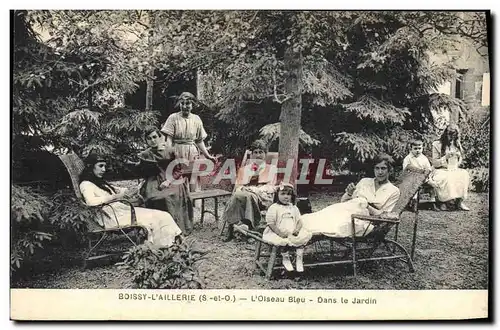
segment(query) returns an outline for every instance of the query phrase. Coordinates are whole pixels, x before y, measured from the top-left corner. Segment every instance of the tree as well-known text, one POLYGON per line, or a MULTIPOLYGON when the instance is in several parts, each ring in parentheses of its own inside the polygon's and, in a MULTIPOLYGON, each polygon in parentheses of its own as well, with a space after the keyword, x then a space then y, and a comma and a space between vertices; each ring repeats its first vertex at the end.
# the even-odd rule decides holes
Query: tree
MULTIPOLYGON (((340 162, 347 156, 354 166, 381 151, 393 153, 399 158, 406 152, 405 143, 412 135, 432 134, 432 110, 444 106, 466 110, 464 104, 449 97, 429 92, 454 75, 454 68, 450 62, 438 65, 431 61, 431 53, 445 50, 456 45, 460 33, 448 34, 422 24, 432 18, 438 22, 452 21, 458 14, 448 12, 281 12, 254 12, 254 24, 260 28, 251 37, 242 41, 246 46, 237 58, 223 62, 205 75, 207 80, 216 85, 204 101, 220 110, 218 116, 224 122, 249 130, 256 126, 254 108, 261 106, 261 119, 256 122, 266 127, 260 131, 272 137, 276 136, 277 127, 274 123, 276 106, 281 107, 280 159, 297 159, 298 121, 310 135, 308 141, 322 141, 319 154, 330 155, 340 162), (295 84, 286 83, 288 77, 300 77, 295 84), (252 52, 254 39, 259 40, 257 50, 252 52), (249 120, 243 120, 248 114, 249 120)), ((255 129, 250 133, 246 136, 254 136, 255 129)))

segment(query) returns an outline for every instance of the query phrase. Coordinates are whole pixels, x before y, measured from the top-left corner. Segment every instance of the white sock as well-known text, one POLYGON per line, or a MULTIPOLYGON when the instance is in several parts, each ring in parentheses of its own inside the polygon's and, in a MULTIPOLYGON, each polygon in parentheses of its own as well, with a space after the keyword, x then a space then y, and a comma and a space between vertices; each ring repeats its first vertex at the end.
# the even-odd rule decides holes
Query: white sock
POLYGON ((287 271, 292 272, 290 271, 294 271, 294 269, 290 259, 290 256, 288 252, 283 252, 282 255, 282 261, 283 265, 287 271))
POLYGON ((302 272, 304 271, 303 260, 303 254, 304 250, 302 249, 297 249, 296 252, 296 268, 297 272, 302 272))

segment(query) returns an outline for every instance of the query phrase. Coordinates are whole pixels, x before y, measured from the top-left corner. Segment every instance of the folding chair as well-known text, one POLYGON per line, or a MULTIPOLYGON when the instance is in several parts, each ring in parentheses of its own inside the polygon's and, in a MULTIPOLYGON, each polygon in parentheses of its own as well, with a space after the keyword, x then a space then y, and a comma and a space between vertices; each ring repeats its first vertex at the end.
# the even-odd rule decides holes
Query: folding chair
MULTIPOLYGON (((147 236, 147 231, 144 226, 137 224, 137 221, 134 206, 128 200, 119 200, 109 203, 105 203, 95 206, 89 206, 85 203, 79 187, 79 177, 84 168, 84 163, 75 153, 58 156, 69 173, 73 188, 76 196, 81 203, 87 207, 91 208, 95 208, 99 210, 106 205, 112 209, 111 204, 117 201, 127 204, 131 207, 131 224, 124 226, 119 226, 111 228, 105 228, 94 219, 85 218, 88 231, 87 230, 88 249, 84 253, 83 267, 87 267, 87 262, 99 259, 107 258, 115 255, 119 255, 126 251, 125 248, 118 251, 107 251, 103 254, 97 254, 97 248, 100 246, 114 234, 123 235, 134 246, 139 245, 141 236, 147 236), (135 231, 136 242, 128 234, 135 231), (141 230, 145 235, 140 235, 141 230)), ((103 216, 107 216, 107 213, 102 212, 103 216)), ((115 214, 115 219, 118 225, 118 222, 115 214)))
MULTIPOLYGON (((351 219, 353 234, 349 237, 332 237, 321 234, 313 236, 308 245, 324 240, 330 241, 331 244, 336 243, 343 248, 341 258, 335 258, 332 250, 332 260, 306 263, 305 268, 325 265, 352 264, 354 277, 356 276, 358 263, 368 261, 396 259, 407 263, 410 271, 414 272, 413 257, 415 248, 418 219, 418 203, 415 203, 411 209, 407 207, 415 194, 429 175, 429 171, 409 169, 404 171, 399 181, 400 197, 391 213, 378 216, 352 215, 351 219), (411 254, 397 241, 398 231, 403 211, 408 211, 414 213, 414 223, 411 250, 411 254), (362 235, 356 237, 354 228, 356 220, 366 221, 370 224, 362 235), (393 227, 395 230, 394 239, 385 238, 393 227), (373 255, 382 246, 386 247, 382 255, 373 255), (369 227, 373 230, 368 231, 369 227), (388 249, 389 245, 393 248, 388 249)), ((274 270, 283 269, 283 266, 275 266, 282 247, 272 245, 262 239, 263 227, 253 231, 234 227, 237 231, 256 240, 256 244, 254 261, 266 278, 270 279, 274 270), (262 253, 262 246, 267 246, 271 249, 269 254, 262 253)))

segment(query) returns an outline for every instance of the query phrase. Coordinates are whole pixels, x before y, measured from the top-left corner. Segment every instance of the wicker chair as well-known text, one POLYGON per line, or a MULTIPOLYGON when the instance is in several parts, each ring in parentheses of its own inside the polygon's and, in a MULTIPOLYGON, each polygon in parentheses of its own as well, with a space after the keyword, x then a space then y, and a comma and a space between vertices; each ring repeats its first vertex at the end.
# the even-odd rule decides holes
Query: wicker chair
MULTIPOLYGON (((429 171, 422 171, 410 169, 404 171, 399 180, 400 197, 392 212, 381 216, 352 215, 351 219, 353 230, 352 236, 339 238, 326 236, 321 234, 313 236, 308 245, 329 240, 331 260, 306 263, 303 267, 310 267, 326 265, 347 264, 353 265, 353 275, 357 275, 358 263, 368 261, 396 259, 407 263, 410 271, 414 272, 413 257, 415 248, 418 219, 418 203, 411 203, 411 209, 409 206, 412 199, 429 175, 429 171), (399 224, 401 220, 401 216, 404 211, 412 212, 415 218, 414 223, 411 250, 410 254, 397 240, 399 224), (373 226, 371 231, 358 236, 354 235, 355 219, 367 221, 373 226), (386 238, 393 227, 395 231, 393 239, 386 238), (333 249, 335 242, 339 248, 337 252, 333 249), (373 255, 377 251, 382 252, 382 255, 373 255), (334 254, 340 251, 340 257, 334 254), (381 251, 380 247, 386 247, 381 251)), ((284 268, 276 265, 282 247, 271 245, 262 239, 263 228, 253 231, 242 229, 235 226, 235 229, 243 234, 256 240, 255 255, 254 259, 256 266, 260 269, 267 279, 270 279, 274 270, 284 268), (270 253, 262 253, 264 246, 269 247, 270 253)))
MULTIPOLYGON (((134 246, 139 245, 142 237, 147 237, 147 231, 144 226, 137 224, 137 221, 134 207, 132 203, 126 200, 119 200, 119 202, 125 203, 131 207, 131 221, 130 225, 123 226, 119 226, 115 214, 115 220, 118 227, 109 228, 105 228, 94 219, 85 219, 87 227, 88 250, 84 252, 83 268, 85 268, 89 261, 106 258, 122 254, 125 250, 124 249, 111 251, 105 251, 105 253, 98 254, 98 248, 106 241, 116 234, 125 238, 134 246), (135 242, 130 235, 131 232, 135 233, 135 242)), ((68 171, 76 197, 78 198, 80 202, 90 208, 98 208, 99 210, 106 205, 114 211, 110 203, 105 203, 95 206, 87 206, 85 203, 79 187, 79 177, 84 168, 84 163, 75 153, 58 156, 68 171)), ((107 216, 107 214, 102 212, 103 216, 107 216)))

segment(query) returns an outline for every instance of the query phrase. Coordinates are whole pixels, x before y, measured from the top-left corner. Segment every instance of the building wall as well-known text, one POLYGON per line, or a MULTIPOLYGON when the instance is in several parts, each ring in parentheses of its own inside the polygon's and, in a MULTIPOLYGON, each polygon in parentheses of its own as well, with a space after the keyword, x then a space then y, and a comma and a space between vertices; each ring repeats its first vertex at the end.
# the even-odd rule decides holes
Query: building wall
POLYGON ((459 44, 458 49, 450 50, 444 54, 435 54, 431 55, 431 60, 438 63, 452 62, 457 69, 455 78, 442 84, 435 92, 444 93, 461 99, 467 104, 470 116, 481 117, 489 114, 489 107, 490 85, 489 81, 490 73, 488 54, 487 49, 480 49, 479 51, 468 42, 462 40, 459 44))

